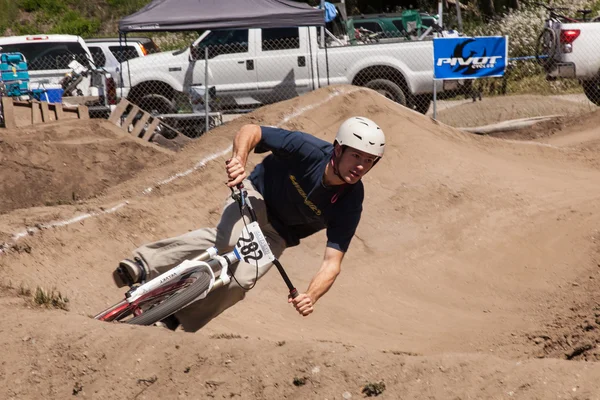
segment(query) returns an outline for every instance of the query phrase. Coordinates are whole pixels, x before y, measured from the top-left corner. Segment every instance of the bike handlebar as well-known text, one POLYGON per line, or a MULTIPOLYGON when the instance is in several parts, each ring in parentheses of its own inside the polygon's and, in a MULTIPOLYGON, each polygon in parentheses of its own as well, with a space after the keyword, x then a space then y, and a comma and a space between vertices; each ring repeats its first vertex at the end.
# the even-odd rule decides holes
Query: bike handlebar
POLYGON ((543 3, 537 2, 530 2, 529 4, 535 5, 536 6, 540 6, 544 8, 549 11, 567 11, 570 9, 567 7, 553 7, 543 3))
MULTIPOLYGON (((240 212, 243 213, 243 209, 246 208, 248 209, 252 222, 258 222, 255 212, 251 204, 247 199, 247 191, 241 181, 236 187, 240 193, 236 195, 236 194, 233 188, 230 188, 232 192, 232 198, 237 201, 240 207, 240 212)), ((276 257, 273 262, 283 279, 287 286, 289 290, 289 295, 292 299, 297 297, 299 293, 292 283, 288 276, 283 267, 276 257)))
MULTIPOLYGON (((557 13, 558 11, 562 12, 567 11, 571 11, 572 9, 568 7, 553 7, 543 3, 537 2, 524 2, 527 4, 531 4, 537 6, 543 7, 552 14, 554 14, 557 16, 562 17, 569 20, 572 20, 573 23, 577 21, 574 19, 557 13)), ((576 9, 575 12, 583 15, 585 21, 587 15, 594 11, 590 9, 576 9)))

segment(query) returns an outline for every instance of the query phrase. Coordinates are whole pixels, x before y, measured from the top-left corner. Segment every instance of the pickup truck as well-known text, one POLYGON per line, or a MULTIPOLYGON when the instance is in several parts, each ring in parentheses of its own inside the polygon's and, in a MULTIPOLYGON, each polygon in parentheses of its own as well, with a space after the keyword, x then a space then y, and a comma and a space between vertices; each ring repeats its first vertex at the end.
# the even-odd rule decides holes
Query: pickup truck
POLYGON ((600 57, 598 53, 598 41, 600 37, 600 22, 562 23, 553 29, 554 34, 547 33, 547 36, 552 38, 546 46, 550 47, 548 53, 548 59, 543 64, 546 70, 548 79, 563 78, 570 78, 579 80, 588 99, 595 104, 600 106, 600 57))
POLYGON ((116 85, 114 79, 105 71, 97 68, 93 63, 90 51, 81 37, 74 35, 37 34, 39 35, 0 37, 0 52, 10 53, 14 52, 23 54, 28 65, 29 85, 29 90, 61 88, 65 90, 63 100, 68 102, 81 103, 85 102, 90 109, 90 113, 94 116, 96 111, 102 114, 110 113, 110 105, 116 104, 116 85))
MULTIPOLYGON (((230 108, 249 108, 284 100, 326 86, 336 84, 349 84, 365 86, 378 91, 394 101, 423 113, 427 112, 432 99, 433 85, 433 44, 432 40, 406 41, 400 39, 396 42, 350 45, 344 44, 341 39, 328 37, 330 42, 326 49, 321 46, 319 27, 295 27, 289 28, 250 29, 206 31, 191 45, 181 50, 158 53, 130 60, 123 64, 120 94, 147 111, 160 114, 176 113, 180 99, 189 98, 190 87, 203 85, 215 90, 210 105, 216 104, 223 109, 230 108), (205 52, 208 52, 208 67, 205 63, 205 52)), ((442 93, 443 81, 436 81, 437 91, 442 93)))

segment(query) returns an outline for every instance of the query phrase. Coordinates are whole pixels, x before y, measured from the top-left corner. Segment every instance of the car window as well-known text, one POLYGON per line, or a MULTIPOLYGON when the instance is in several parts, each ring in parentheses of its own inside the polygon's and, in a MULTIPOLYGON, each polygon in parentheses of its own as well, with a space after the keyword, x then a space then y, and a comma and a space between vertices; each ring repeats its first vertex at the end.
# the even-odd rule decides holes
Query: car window
POLYGON ((300 49, 299 34, 299 30, 296 26, 291 28, 274 28, 262 29, 262 41, 261 45, 263 51, 293 49, 300 49))
POLYGON ((220 46, 223 48, 229 48, 231 53, 237 53, 248 52, 248 30, 223 30, 219 31, 212 31, 202 40, 201 44, 205 46, 220 46))
POLYGON ((134 58, 138 57, 139 55, 135 47, 131 46, 123 46, 118 45, 114 46, 109 46, 109 49, 115 57, 119 63, 121 63, 134 58))
POLYGON ((434 25, 436 23, 435 19, 431 18, 426 18, 428 17, 423 18, 422 16, 422 25, 427 26, 425 27, 430 27, 434 25))
POLYGON ((373 32, 382 32, 383 30, 381 26, 378 22, 370 21, 354 21, 354 26, 356 29, 361 28, 369 30, 373 32))
POLYGON ((106 63, 106 58, 103 51, 100 47, 91 45, 87 45, 92 55, 93 60, 95 65, 98 67, 105 67, 106 63))
POLYGON ((240 30, 228 30, 212 31, 192 50, 194 58, 204 58, 205 54, 205 47, 208 47, 208 57, 213 58, 219 55, 224 54, 246 53, 249 51, 248 42, 248 29, 242 29, 240 30))
POLYGON ((156 43, 151 40, 147 41, 142 43, 141 44, 146 51, 147 54, 151 54, 160 52, 160 50, 156 43))
POLYGON ((89 67, 89 62, 87 54, 85 50, 80 43, 72 42, 37 42, 35 43, 24 43, 1 45, 4 52, 20 52, 24 54, 27 60, 29 70, 42 70, 69 69, 68 64, 74 59, 86 67, 89 67))
POLYGON ((405 31, 403 23, 401 19, 395 19, 393 20, 392 21, 393 25, 400 31, 405 31))

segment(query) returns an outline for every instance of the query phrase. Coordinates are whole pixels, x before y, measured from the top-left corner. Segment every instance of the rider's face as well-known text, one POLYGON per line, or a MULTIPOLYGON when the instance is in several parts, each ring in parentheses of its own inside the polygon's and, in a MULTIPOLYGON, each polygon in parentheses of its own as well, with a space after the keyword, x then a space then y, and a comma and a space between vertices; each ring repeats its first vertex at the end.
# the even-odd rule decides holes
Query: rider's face
POLYGON ((347 148, 342 153, 340 149, 341 156, 338 156, 338 172, 346 183, 353 184, 359 181, 373 166, 377 158, 377 157, 368 153, 352 148, 347 148))

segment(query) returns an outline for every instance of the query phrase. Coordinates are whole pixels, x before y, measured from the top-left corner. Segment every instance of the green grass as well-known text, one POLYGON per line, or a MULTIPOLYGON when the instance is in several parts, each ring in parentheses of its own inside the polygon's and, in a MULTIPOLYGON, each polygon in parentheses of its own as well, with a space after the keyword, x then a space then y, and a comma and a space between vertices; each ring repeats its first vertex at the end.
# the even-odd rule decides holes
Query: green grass
POLYGON ((0 32, 4 31, 15 24, 15 20, 19 12, 18 6, 14 0, 0 0, 0 10, 2 10, 0 13, 0 32))
POLYGON ((0 35, 22 35, 39 33, 72 34, 81 36, 85 38, 96 36, 104 32, 116 34, 118 20, 127 15, 132 14, 148 4, 151 0, 89 0, 84 2, 77 0, 0 0, 0 35))
POLYGON ((33 296, 33 299, 35 304, 49 308, 55 308, 64 310, 68 310, 69 303, 69 299, 54 289, 48 291, 38 286, 33 296))

